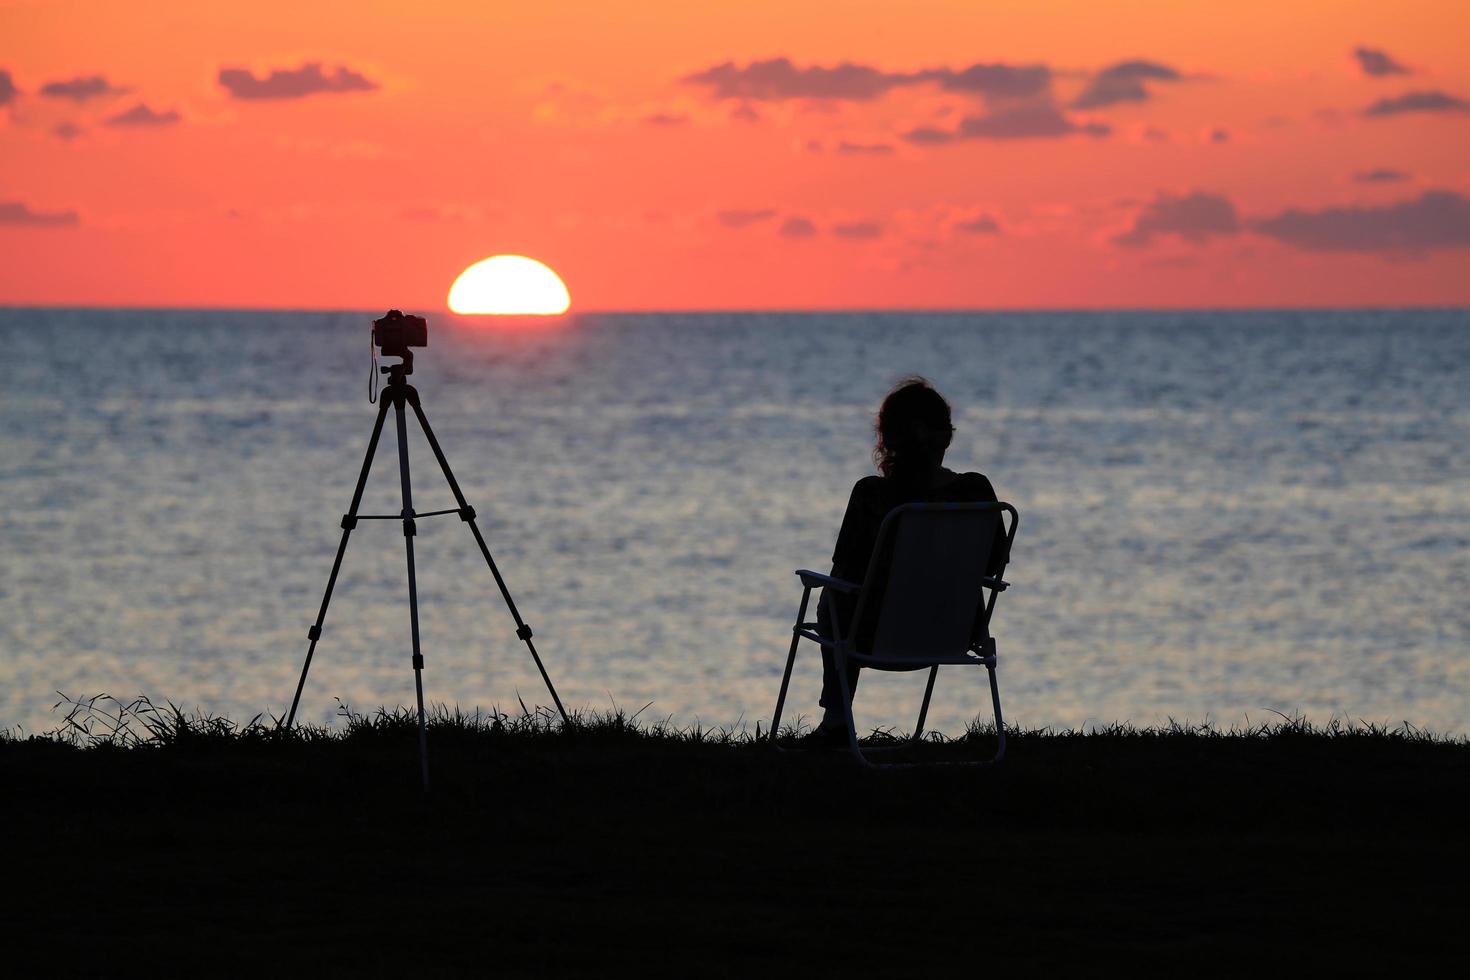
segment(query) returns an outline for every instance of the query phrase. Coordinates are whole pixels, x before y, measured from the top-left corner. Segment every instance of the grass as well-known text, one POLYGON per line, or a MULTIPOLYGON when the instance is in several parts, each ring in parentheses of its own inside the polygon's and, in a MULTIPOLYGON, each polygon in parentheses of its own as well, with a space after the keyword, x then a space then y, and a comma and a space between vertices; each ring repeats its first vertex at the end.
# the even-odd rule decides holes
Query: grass
MULTIPOLYGON (((59 729, 41 736, 0 735, 10 849, 3 913, 16 928, 6 962, 36 961, 50 972, 493 972, 516 975, 930 974, 954 966, 1012 972, 1205 972, 1436 967, 1464 955, 1465 786, 1470 786, 1470 742, 1406 728, 1288 719, 1231 731, 1204 725, 1010 731, 1007 761, 992 769, 933 767, 866 773, 835 753, 775 751, 744 731, 685 728, 616 711, 561 723, 546 712, 434 712, 428 736, 434 792, 420 792, 415 715, 405 709, 342 713, 341 726, 284 731, 268 716, 242 722, 104 697, 64 701, 59 729)), ((980 726, 955 739, 932 738, 915 751, 920 761, 989 757, 995 734, 980 726)))

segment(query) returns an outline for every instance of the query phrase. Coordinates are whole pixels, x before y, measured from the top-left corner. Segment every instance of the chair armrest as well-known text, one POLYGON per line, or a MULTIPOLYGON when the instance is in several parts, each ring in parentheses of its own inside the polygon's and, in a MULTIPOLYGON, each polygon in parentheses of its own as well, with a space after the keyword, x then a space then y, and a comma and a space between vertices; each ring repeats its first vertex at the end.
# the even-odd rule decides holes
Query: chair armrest
POLYGON ((987 576, 981 579, 983 585, 997 591, 1004 591, 1009 587, 1009 583, 995 577, 987 576))
POLYGON ((847 593, 857 593, 861 588, 860 584, 851 582, 808 570, 800 569, 795 572, 806 588, 813 588, 830 587, 847 593))

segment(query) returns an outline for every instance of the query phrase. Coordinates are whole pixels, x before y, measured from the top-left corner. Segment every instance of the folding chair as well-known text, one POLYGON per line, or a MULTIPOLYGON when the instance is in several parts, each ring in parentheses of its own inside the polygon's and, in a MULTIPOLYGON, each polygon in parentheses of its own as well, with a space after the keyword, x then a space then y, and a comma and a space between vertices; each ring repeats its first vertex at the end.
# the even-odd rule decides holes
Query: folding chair
POLYGON ((992 552, 1003 541, 1007 557, 1020 518, 1009 503, 915 503, 897 507, 884 518, 863 583, 853 583, 807 570, 796 571, 804 588, 770 732, 775 740, 799 642, 803 637, 832 649, 841 690, 850 750, 862 765, 873 766, 859 744, 851 708, 852 692, 846 675, 849 662, 889 672, 929 668, 929 675, 911 744, 920 741, 939 666, 986 666, 999 745, 992 759, 971 764, 998 763, 1004 756, 1006 740, 995 673, 996 645, 988 630, 997 595, 1009 586, 1001 578, 1003 564, 994 576, 986 575, 992 552), (847 636, 837 615, 830 616, 832 623, 805 622, 811 591, 820 588, 857 596, 847 636))

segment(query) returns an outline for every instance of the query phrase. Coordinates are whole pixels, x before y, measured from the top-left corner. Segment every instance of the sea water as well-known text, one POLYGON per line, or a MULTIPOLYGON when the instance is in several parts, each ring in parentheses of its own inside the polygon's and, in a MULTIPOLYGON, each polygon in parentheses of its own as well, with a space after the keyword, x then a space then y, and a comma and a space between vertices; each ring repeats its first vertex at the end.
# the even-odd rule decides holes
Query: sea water
MULTIPOLYGON (((954 403, 956 434, 947 463, 985 472, 1022 518, 995 621, 1007 718, 1031 726, 1345 717, 1464 733, 1470 705, 1470 312, 1465 311, 585 315, 540 324, 434 317, 412 381, 563 699, 570 708, 620 709, 684 725, 752 727, 772 711, 800 594, 794 568, 826 569, 851 483, 871 472, 872 415, 887 389, 904 374, 924 374, 954 403)), ((55 726, 58 695, 138 695, 244 719, 289 705, 376 410, 368 401, 368 313, 223 312, 0 309, 4 374, 0 472, 0 724, 32 732, 55 726)), ((419 520, 416 542, 427 699, 434 703, 515 711, 551 703, 467 527, 453 515, 419 520)), ((412 703, 404 544, 397 521, 364 521, 352 535, 302 703, 302 718, 330 723, 342 702, 358 710, 412 703)), ((856 704, 863 726, 909 729, 922 691, 922 674, 865 676, 856 704)), ((930 724, 953 734, 989 708, 983 670, 942 670, 930 724)), ((422 436, 413 425, 408 438, 418 511, 455 506, 422 436)), ((393 515, 401 508, 391 414, 362 510, 393 515)), ((785 718, 811 722, 820 680, 815 649, 799 655, 785 718)))

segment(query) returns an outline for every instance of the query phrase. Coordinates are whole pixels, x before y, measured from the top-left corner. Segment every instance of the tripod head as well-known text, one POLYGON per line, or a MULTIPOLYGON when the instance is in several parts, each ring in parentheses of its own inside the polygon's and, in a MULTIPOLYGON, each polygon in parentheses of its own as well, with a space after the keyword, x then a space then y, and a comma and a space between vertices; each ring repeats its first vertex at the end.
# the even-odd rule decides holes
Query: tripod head
POLYGON ((410 348, 427 346, 427 323, 424 317, 403 314, 400 310, 391 309, 383 317, 373 321, 370 333, 370 345, 373 367, 370 371, 369 403, 376 401, 376 377, 378 373, 389 375, 389 387, 404 386, 406 376, 413 372, 413 354, 410 348), (380 350, 383 357, 401 357, 401 364, 376 367, 380 350))

